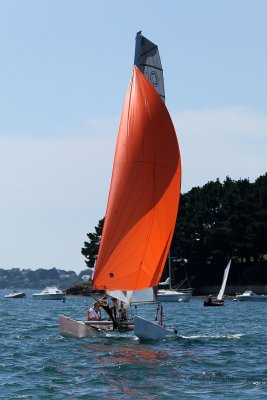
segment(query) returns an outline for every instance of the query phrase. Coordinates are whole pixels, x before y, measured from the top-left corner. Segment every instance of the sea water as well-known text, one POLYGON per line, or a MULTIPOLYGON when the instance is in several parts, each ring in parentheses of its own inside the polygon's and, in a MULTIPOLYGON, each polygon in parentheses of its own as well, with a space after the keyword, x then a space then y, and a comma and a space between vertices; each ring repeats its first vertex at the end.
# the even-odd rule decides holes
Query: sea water
MULTIPOLYGON (((267 336, 267 303, 235 302, 229 298, 223 307, 203 307, 203 299, 193 299, 187 303, 164 303, 164 313, 166 324, 174 326, 180 332, 176 339, 142 342, 131 334, 110 333, 107 337, 79 339, 64 338, 59 335, 58 326, 58 318, 60 314, 73 316, 88 305, 92 305, 92 299, 79 297, 67 297, 66 302, 58 301, 48 301, 32 299, 32 291, 26 291, 28 297, 21 299, 5 299, 6 290, 1 290, 0 298, 0 399, 65 399, 69 400, 88 399, 193 399, 246 399, 250 398, 259 399, 267 398, 267 354, 266 350, 267 336)), ((149 309, 143 312, 153 318, 149 309)))

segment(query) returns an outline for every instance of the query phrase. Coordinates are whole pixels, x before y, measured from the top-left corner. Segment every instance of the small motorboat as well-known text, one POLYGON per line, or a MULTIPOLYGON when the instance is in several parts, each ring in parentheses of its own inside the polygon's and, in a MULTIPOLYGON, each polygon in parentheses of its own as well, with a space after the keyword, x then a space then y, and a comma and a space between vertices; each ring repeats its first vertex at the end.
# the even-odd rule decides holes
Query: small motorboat
POLYGON ((32 295, 34 299, 49 300, 63 300, 65 297, 65 293, 56 287, 48 287, 39 293, 32 294, 32 295))
POLYGON ((26 294, 22 292, 18 292, 14 291, 13 292, 8 294, 3 297, 8 298, 22 298, 26 296, 26 294))
POLYGON ((262 301, 260 302, 267 301, 267 295, 262 294, 262 295, 257 294, 250 290, 246 290, 243 294, 240 294, 236 295, 236 299, 240 301, 251 301, 255 302, 262 301))

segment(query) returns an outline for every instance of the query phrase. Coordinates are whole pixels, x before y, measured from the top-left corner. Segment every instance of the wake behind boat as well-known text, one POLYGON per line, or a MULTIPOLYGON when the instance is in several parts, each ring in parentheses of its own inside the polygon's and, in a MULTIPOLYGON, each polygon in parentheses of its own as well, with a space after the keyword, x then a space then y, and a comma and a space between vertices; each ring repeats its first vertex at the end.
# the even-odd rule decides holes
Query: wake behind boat
POLYGON ((32 296, 34 299, 47 300, 62 300, 66 297, 65 296, 64 292, 63 292, 56 287, 48 287, 41 291, 42 292, 32 294, 32 296))

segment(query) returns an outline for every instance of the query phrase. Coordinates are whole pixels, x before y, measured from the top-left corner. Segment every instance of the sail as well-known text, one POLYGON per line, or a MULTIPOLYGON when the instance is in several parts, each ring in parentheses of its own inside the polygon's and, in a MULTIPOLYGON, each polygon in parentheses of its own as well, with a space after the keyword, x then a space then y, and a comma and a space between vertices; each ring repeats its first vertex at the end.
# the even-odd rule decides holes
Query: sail
POLYGON ((224 272, 222 284, 221 288, 217 297, 217 300, 222 300, 224 293, 227 280, 230 267, 231 263, 231 260, 230 260, 226 267, 224 272))
POLYGON ((180 195, 181 177, 181 165, 179 148, 174 127, 166 107, 159 94, 153 85, 136 65, 134 66, 122 113, 115 154, 109 197, 100 247, 94 275, 93 283, 94 289, 111 290, 125 290, 132 291, 145 289, 157 285, 161 277, 172 238, 176 220, 180 195))
POLYGON ((125 304, 142 302, 150 302, 155 301, 155 297, 153 288, 151 287, 146 289, 133 291, 126 291, 116 290, 112 291, 106 290, 106 294, 111 297, 113 297, 121 301, 125 304))
POLYGON ((153 43, 146 38, 139 31, 136 36, 136 40, 135 55, 134 63, 139 69, 148 79, 157 91, 165 103, 165 95, 164 84, 163 71, 160 57, 158 49, 158 46, 153 43))

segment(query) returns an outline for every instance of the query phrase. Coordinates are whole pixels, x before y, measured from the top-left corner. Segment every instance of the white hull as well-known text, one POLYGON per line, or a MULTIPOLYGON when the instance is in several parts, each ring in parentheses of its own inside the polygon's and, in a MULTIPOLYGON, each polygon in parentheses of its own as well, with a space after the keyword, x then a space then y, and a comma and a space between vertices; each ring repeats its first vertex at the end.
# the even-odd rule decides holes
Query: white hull
POLYGON ((258 295, 251 291, 245 291, 243 294, 239 295, 236 296, 236 299, 240 301, 244 301, 259 302, 263 302, 267 301, 267 295, 258 295))
POLYGON ((26 294, 24 293, 10 293, 10 294, 3 296, 6 298, 22 298, 26 296, 26 294))
POLYGON ((267 297, 259 296, 259 298, 252 298, 248 297, 238 298, 239 301, 243 301, 258 302, 265 302, 267 301, 267 297))
POLYGON ((32 296, 34 299, 47 300, 63 300, 65 297, 64 293, 56 287, 47 287, 42 291, 38 293, 32 294, 32 296))
MULTIPOLYGON (((61 315, 59 318, 59 332, 61 336, 66 337, 80 338, 93 337, 104 336, 109 331, 113 331, 113 325, 112 321, 90 321, 74 320, 68 317, 61 315)), ((120 323, 119 330, 126 331, 133 330, 133 322, 127 322, 123 323, 120 323)))
POLYGON ((134 334, 140 339, 153 339, 151 340, 160 339, 175 337, 176 333, 173 329, 165 328, 157 323, 150 321, 138 316, 134 316, 134 334))
POLYGON ((161 302, 189 302, 192 297, 192 293, 190 292, 182 292, 174 290, 163 290, 159 289, 157 295, 157 300, 161 302))

